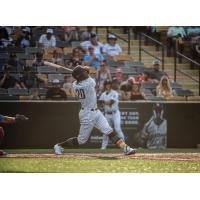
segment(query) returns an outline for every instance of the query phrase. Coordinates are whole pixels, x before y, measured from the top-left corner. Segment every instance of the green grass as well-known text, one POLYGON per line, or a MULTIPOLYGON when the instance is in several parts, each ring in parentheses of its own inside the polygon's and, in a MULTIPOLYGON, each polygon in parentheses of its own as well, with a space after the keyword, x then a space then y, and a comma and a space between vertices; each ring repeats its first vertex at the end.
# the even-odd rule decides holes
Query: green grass
POLYGON ((0 172, 65 172, 86 173, 84 172, 91 173, 106 172, 110 173, 115 172, 158 172, 156 173, 163 172, 185 172, 183 173, 191 172, 195 172, 200 173, 200 163, 176 162, 172 161, 168 162, 164 161, 155 161, 133 160, 100 160, 96 159, 92 160, 81 159, 77 160, 71 159, 62 159, 64 158, 56 159, 51 158, 43 159, 45 158, 31 159, 11 159, 5 158, 0 161, 0 172))
MULTIPOLYGON (((107 158, 93 158, 88 159, 86 158, 82 159, 66 158, 61 157, 59 158, 0 158, 0 172, 73 172, 77 173, 81 172, 86 173, 84 172, 91 173, 106 172, 110 173, 117 172, 123 173, 121 172, 154 172, 158 173, 169 172, 169 173, 174 172, 178 173, 180 172, 184 173, 191 172, 196 173, 200 173, 200 162, 170 161, 146 160, 117 159, 107 158)), ((181 152, 181 153, 185 152, 188 153, 199 152, 199 149, 177 149, 155 150, 146 150, 142 149, 137 152, 148 153, 181 152)), ((39 149, 35 150, 7 150, 8 153, 51 153, 53 150, 43 149, 39 149)), ((92 149, 71 149, 66 152, 77 153, 97 153, 102 151, 92 149)), ((116 149, 110 149, 105 151, 105 153, 117 153, 120 152, 116 149)))

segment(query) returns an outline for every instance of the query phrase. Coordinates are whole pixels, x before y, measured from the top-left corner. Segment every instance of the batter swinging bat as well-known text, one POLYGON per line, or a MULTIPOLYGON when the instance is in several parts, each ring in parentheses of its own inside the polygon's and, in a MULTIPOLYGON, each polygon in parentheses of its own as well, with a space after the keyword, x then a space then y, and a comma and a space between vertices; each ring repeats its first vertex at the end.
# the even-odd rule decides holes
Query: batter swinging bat
POLYGON ((74 71, 73 70, 62 66, 60 65, 55 64, 47 61, 44 61, 44 65, 53 67, 59 69, 61 68, 69 71, 70 72, 74 71))

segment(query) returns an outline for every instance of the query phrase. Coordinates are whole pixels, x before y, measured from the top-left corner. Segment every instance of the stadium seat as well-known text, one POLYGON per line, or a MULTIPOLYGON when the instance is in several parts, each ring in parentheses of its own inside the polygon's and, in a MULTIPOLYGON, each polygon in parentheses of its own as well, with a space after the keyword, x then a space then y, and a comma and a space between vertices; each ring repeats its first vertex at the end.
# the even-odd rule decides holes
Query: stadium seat
POLYGON ((146 99, 149 101, 165 101, 165 98, 161 97, 153 96, 146 96, 146 99))
POLYGON ((7 59, 5 60, 9 59, 9 54, 7 53, 0 53, 0 59, 7 59))
POLYGON ((7 53, 7 48, 0 48, 0 53, 7 53))
POLYGON ((26 54, 30 54, 41 53, 43 52, 43 49, 39 47, 27 47, 25 51, 26 54))
POLYGON ((31 67, 33 62, 33 60, 26 60, 25 62, 26 66, 31 67))
POLYGON ((109 67, 119 67, 119 63, 116 61, 109 59, 107 61, 109 67))
POLYGON ((25 53, 25 48, 23 48, 11 46, 12 47, 8 47, 7 50, 8 53, 25 53))
POLYGON ((53 54, 53 52, 57 49, 50 47, 48 49, 47 47, 44 51, 44 54, 53 54))
POLYGON ((190 90, 185 90, 180 88, 176 88, 175 91, 176 96, 182 96, 186 97, 189 96, 193 96, 194 95, 192 91, 190 90))
POLYGON ((187 99, 189 101, 200 101, 200 96, 188 96, 187 99))
POLYGON ((44 60, 52 60, 53 56, 54 55, 50 53, 48 54, 44 54, 43 57, 44 60))
POLYGON ((72 53, 73 49, 74 48, 69 47, 65 47, 63 50, 63 52, 65 55, 71 53, 72 53))
POLYGON ((182 96, 172 96, 174 97, 169 97, 165 99, 168 101, 187 101, 187 98, 182 96))
POLYGON ((38 66, 37 68, 37 72, 40 73, 56 73, 56 68, 48 66, 38 66))
POLYGON ((114 56, 113 59, 115 61, 127 61, 131 60, 131 57, 128 55, 116 55, 118 56, 114 56))
POLYGON ((33 59, 33 56, 28 54, 22 53, 16 53, 16 55, 18 59, 27 60, 33 59))
POLYGON ((157 87, 158 83, 142 83, 141 85, 141 89, 155 89, 157 87))
POLYGON ((33 90, 37 89, 40 96, 41 95, 46 95, 46 93, 48 89, 46 88, 32 88, 30 89, 29 90, 29 94, 31 94, 32 90, 33 90))
POLYGON ((56 44, 56 46, 61 48, 70 47, 70 46, 69 42, 63 41, 57 41, 56 44))
POLYGON ((66 75, 62 74, 48 74, 48 80, 49 82, 53 82, 54 79, 57 79, 62 82, 63 80, 64 82, 64 76, 66 75))
POLYGON ((71 59, 71 54, 67 54, 63 55, 64 60, 68 60, 71 59))
POLYGON ((28 89, 24 88, 8 88, 8 94, 11 95, 23 96, 28 95, 28 89))
POLYGON ((3 88, 0 88, 0 95, 7 95, 8 94, 7 89, 3 88))
POLYGON ((96 69, 94 67, 90 67, 89 71, 91 75, 92 74, 96 74, 96 69))
POLYGON ((14 96, 16 95, 12 96, 14 95, 0 95, 0 100, 7 100, 5 101, 12 100, 19 100, 19 96, 14 96))
POLYGON ((68 70, 63 69, 65 68, 58 68, 57 71, 57 73, 66 74, 70 74, 72 73, 68 70))
POLYGON ((78 41, 73 41, 72 40, 71 45, 73 48, 80 46, 80 43, 82 42, 78 41))

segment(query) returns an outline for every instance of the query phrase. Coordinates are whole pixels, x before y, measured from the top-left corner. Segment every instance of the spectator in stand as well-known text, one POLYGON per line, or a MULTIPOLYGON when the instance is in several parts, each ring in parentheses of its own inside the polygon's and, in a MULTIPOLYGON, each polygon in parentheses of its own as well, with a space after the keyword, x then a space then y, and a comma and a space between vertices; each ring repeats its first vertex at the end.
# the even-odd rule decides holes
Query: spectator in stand
POLYGON ((90 37, 88 41, 85 41, 80 44, 81 47, 87 51, 85 52, 89 51, 89 47, 92 46, 94 47, 94 53, 96 54, 100 54, 102 53, 103 45, 102 43, 101 45, 101 43, 97 41, 97 37, 96 33, 92 32, 90 35, 90 37))
POLYGON ((37 88, 35 88, 31 90, 31 94, 29 98, 29 100, 40 100, 41 99, 39 95, 39 92, 37 88))
POLYGON ((192 43, 196 43, 196 42, 200 37, 200 27, 192 26, 190 28, 189 26, 186 30, 188 38, 190 39, 192 43))
POLYGON ((31 29, 28 27, 24 27, 22 30, 22 32, 18 37, 15 43, 15 46, 25 48, 31 46, 35 45, 34 44, 34 40, 33 42, 31 34, 31 29))
POLYGON ((144 71, 143 73, 136 76, 135 77, 135 81, 139 83, 150 83, 159 82, 157 81, 158 80, 152 79, 151 78, 150 72, 144 71))
POLYGON ((43 53, 36 53, 35 59, 33 60, 32 65, 36 67, 39 66, 43 66, 44 64, 43 57, 43 53))
POLYGON ((85 41, 89 40, 90 36, 91 32, 92 34, 93 27, 92 26, 88 26, 87 29, 87 31, 82 32, 81 37, 80 35, 80 39, 83 41, 85 41))
POLYGON ((186 33, 183 27, 177 26, 172 26, 174 27, 169 27, 168 31, 167 32, 167 56, 171 56, 172 55, 171 53, 171 49, 173 50, 173 54, 175 49, 175 48, 182 53, 183 53, 184 47, 183 40, 186 36, 186 33))
POLYGON ((89 46, 88 49, 88 55, 87 53, 84 57, 84 61, 87 66, 94 67, 97 71, 100 67, 100 62, 104 60, 104 56, 100 53, 95 53, 94 49, 96 49, 92 46, 89 46))
POLYGON ((67 95, 66 95, 65 91, 60 88, 60 81, 58 79, 54 79, 53 82, 53 87, 49 88, 46 95, 46 99, 49 100, 65 100, 67 99, 67 95))
POLYGON ((56 46, 56 39, 54 35, 53 34, 53 29, 48 28, 46 32, 46 34, 41 35, 40 39, 39 40, 39 44, 41 47, 48 48, 50 47, 55 48, 56 46))
POLYGON ((104 55, 109 58, 113 58, 111 57, 118 55, 122 53, 122 50, 120 46, 118 45, 120 44, 116 44, 117 38, 113 35, 109 35, 108 38, 108 43, 104 45, 103 50, 104 55))
POLYGON ((135 79, 132 77, 129 78, 129 79, 121 83, 120 87, 121 93, 121 100, 130 100, 131 96, 132 87, 135 82, 135 79))
POLYGON ((14 87, 18 88, 21 88, 20 81, 16 79, 16 78, 11 75, 10 74, 10 69, 8 68, 7 67, 4 71, 3 75, 1 76, 0 77, 0 87, 3 88, 7 89, 10 88, 16 88, 14 87))
POLYGON ((23 88, 27 88, 31 89, 29 88, 34 88, 38 86, 37 80, 38 82, 37 75, 36 77, 35 73, 32 72, 30 67, 26 67, 21 81, 21 84, 23 88))
POLYGON ((68 62, 66 63, 67 67, 72 68, 72 69, 76 67, 77 65, 81 65, 84 64, 82 56, 80 51, 79 48, 74 48, 72 54, 72 56, 68 62))
POLYGON ((52 62, 59 65, 64 66, 64 61, 63 54, 56 50, 54 50, 53 55, 52 62))
POLYGON ((64 36, 65 40, 65 41, 70 42, 74 41, 78 41, 80 40, 79 33, 80 27, 76 26, 67 26, 63 27, 63 29, 65 32, 64 36))
POLYGON ((20 61, 17 57, 15 53, 11 53, 9 56, 8 62, 7 63, 9 67, 10 70, 15 71, 20 71, 20 67, 21 68, 21 70, 24 65, 23 61, 20 61))
POLYGON ((130 100, 136 101, 137 100, 145 100, 146 98, 143 92, 140 91, 140 84, 138 83, 133 83, 130 97, 130 100))
POLYGON ((115 75, 119 81, 124 81, 125 79, 123 74, 121 68, 116 68, 115 73, 115 75))
POLYGON ((166 98, 171 97, 173 96, 173 92, 171 87, 170 84, 169 78, 167 76, 163 76, 161 79, 159 84, 156 89, 156 96, 166 98))
POLYGON ((153 60, 153 70, 150 75, 150 78, 154 80, 156 83, 156 81, 159 82, 162 76, 165 75, 167 76, 168 75, 164 72, 160 71, 160 61, 159 60, 155 60, 154 62, 153 60))
POLYGON ((0 30, 0 48, 5 48, 9 46, 12 46, 13 44, 13 39, 10 37, 8 32, 6 28, 5 27, 1 27, 0 30))
POLYGON ((99 91, 103 91, 104 85, 104 81, 108 80, 112 81, 112 79, 111 74, 108 68, 108 66, 106 60, 104 60, 100 62, 100 69, 97 70, 96 75, 97 88, 99 91))

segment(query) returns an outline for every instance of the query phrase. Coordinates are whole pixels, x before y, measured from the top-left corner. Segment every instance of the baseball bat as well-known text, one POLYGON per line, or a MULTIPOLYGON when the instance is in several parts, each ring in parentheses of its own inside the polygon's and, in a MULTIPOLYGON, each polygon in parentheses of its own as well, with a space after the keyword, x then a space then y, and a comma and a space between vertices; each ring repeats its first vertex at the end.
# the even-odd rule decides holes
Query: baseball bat
POLYGON ((52 63, 47 61, 44 61, 44 65, 53 67, 59 69, 61 68, 67 70, 67 71, 72 72, 73 70, 62 66, 57 64, 52 63))

